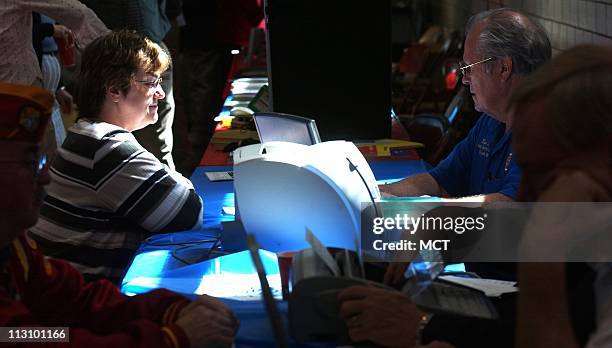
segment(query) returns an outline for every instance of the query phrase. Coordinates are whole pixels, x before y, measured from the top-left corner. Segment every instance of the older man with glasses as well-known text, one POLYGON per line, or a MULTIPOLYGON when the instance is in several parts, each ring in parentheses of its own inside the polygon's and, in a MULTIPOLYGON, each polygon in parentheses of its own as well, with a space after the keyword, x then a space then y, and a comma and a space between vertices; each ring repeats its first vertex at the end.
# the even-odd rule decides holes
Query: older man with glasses
MULTIPOLYGON (((528 75, 551 57, 551 47, 548 37, 542 27, 518 11, 502 8, 479 13, 471 18, 467 25, 467 36, 464 47, 464 60, 460 68, 463 75, 463 83, 468 86, 477 110, 483 113, 477 123, 464 140, 457 145, 446 159, 427 173, 411 176, 393 184, 381 186, 381 191, 389 195, 402 196, 434 195, 457 200, 488 202, 497 201, 511 201, 517 198, 521 172, 512 155, 511 142, 512 120, 507 109, 508 101, 513 91, 528 75)), ((415 341, 437 339, 448 341, 459 346, 486 346, 507 347, 512 346, 513 328, 512 314, 503 315, 500 321, 485 322, 438 315, 429 323, 429 316, 419 310, 404 293, 370 287, 350 287, 340 294, 342 316, 346 321, 350 337, 356 341, 369 341, 384 347, 401 347, 414 345, 415 341)), ((475 271, 486 277, 497 277, 501 274, 512 276, 514 263, 500 269, 496 264, 470 264, 465 266, 471 271, 475 271)), ((402 279, 407 263, 392 263, 385 276, 387 283, 396 283, 402 279)), ((507 305, 511 308, 514 304, 511 298, 507 305)))
POLYGON ((468 86, 477 110, 483 113, 478 122, 463 141, 456 146, 448 157, 427 173, 411 176, 393 184, 381 186, 381 192, 395 196, 412 196, 429 195, 480 202, 509 201, 516 199, 521 173, 512 156, 511 141, 512 122, 506 109, 507 101, 514 88, 531 72, 551 57, 551 47, 548 37, 541 26, 518 11, 502 8, 479 13, 470 19, 467 26, 467 36, 464 48, 464 60, 460 67, 464 84, 468 86))

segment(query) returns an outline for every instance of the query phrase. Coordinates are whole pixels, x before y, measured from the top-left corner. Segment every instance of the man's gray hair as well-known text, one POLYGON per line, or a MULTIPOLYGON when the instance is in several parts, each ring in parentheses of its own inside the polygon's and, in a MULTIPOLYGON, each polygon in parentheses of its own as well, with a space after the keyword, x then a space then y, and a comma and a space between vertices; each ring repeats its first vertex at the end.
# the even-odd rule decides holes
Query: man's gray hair
POLYGON ((500 8, 479 13, 469 18, 466 28, 466 33, 469 33, 473 26, 480 21, 486 21, 485 26, 480 34, 478 45, 478 49, 484 58, 493 57, 500 58, 508 56, 512 58, 513 64, 513 72, 519 74, 528 74, 550 59, 552 55, 551 45, 545 29, 539 24, 520 11, 507 8, 500 8))

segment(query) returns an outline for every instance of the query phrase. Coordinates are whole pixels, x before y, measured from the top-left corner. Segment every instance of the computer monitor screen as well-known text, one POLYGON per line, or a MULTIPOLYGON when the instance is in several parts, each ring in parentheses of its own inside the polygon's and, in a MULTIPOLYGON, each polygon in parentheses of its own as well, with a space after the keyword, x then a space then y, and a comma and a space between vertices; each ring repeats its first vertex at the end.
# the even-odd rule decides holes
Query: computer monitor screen
POLYGON ((311 119, 293 115, 277 113, 255 113, 253 116, 261 143, 273 141, 282 141, 307 145, 312 145, 321 142, 315 121, 311 119))

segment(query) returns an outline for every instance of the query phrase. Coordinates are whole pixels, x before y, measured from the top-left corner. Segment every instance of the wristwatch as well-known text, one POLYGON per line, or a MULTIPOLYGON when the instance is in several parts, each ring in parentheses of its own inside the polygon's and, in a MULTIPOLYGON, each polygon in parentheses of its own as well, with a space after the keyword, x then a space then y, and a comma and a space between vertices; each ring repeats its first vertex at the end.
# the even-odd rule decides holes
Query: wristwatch
POLYGON ((415 338, 415 346, 420 346, 424 343, 422 341, 423 339, 423 335, 425 328, 434 315, 433 313, 429 313, 423 312, 420 319, 419 326, 418 326, 415 338))

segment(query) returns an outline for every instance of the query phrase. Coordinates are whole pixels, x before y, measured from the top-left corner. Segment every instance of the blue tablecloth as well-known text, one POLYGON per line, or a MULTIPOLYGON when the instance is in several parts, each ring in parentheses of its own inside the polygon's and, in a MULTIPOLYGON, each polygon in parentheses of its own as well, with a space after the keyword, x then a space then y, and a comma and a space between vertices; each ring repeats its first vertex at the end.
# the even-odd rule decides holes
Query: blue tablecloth
MULTIPOLYGON (((223 207, 234 207, 233 181, 223 181, 213 182, 209 181, 205 174, 206 172, 227 171, 232 171, 232 166, 206 166, 204 167, 198 167, 190 178, 199 195, 204 198, 205 203, 204 212, 204 222, 202 230, 213 230, 218 229, 222 221, 234 221, 233 215, 227 215, 222 212, 223 207)), ((371 168, 379 183, 391 182, 396 181, 404 177, 416 174, 425 171, 425 165, 423 161, 396 160, 375 160, 369 162, 371 168)))
MULTIPOLYGON (((154 288, 165 287, 190 296, 202 281, 202 265, 192 262, 207 259, 210 248, 216 245, 215 241, 220 232, 221 222, 234 220, 234 216, 223 213, 223 207, 234 207, 233 181, 210 182, 204 172, 219 171, 232 171, 232 166, 209 166, 196 168, 191 178, 195 188, 204 200, 204 217, 203 226, 196 230, 157 235, 150 238, 141 245, 123 281, 122 292, 129 294, 143 293, 154 288)), ((268 347, 274 345, 273 337, 263 304, 259 301, 244 301, 224 300, 234 311, 241 323, 236 342, 236 347, 268 347)), ((423 161, 392 161, 379 160, 369 162, 373 172, 379 183, 396 181, 403 177, 426 171, 423 161)), ((287 304, 278 300, 279 309, 286 319, 287 304)), ((292 343, 292 347, 307 347, 312 345, 292 343)))

